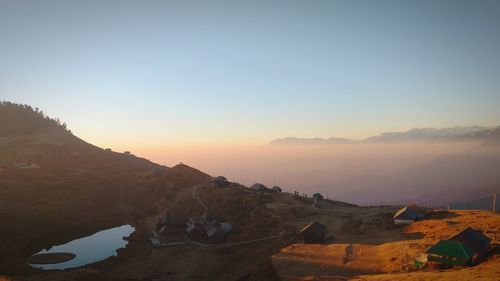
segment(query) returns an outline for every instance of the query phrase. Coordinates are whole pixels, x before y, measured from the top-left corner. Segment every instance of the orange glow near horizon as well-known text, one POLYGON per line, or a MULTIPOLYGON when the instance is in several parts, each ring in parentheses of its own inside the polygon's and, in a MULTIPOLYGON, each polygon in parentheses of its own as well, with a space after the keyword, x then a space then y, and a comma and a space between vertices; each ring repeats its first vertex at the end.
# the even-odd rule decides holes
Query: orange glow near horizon
MULTIPOLYGON (((450 155, 466 153, 478 147, 478 143, 468 142, 466 143, 431 143, 377 144, 301 145, 170 145, 154 148, 131 148, 132 154, 149 159, 154 162, 171 167, 181 162, 208 174, 212 176, 225 176, 230 180, 249 186, 257 182, 262 183, 268 186, 279 185, 284 191, 291 192, 296 190, 309 194, 320 192, 342 201, 353 202, 373 191, 365 190, 361 193, 351 190, 350 183, 354 180, 376 178, 394 175, 427 163, 431 163, 436 159, 450 155)), ((394 198, 403 194, 392 194, 394 198)), ((392 196, 387 196, 388 201, 392 196)))

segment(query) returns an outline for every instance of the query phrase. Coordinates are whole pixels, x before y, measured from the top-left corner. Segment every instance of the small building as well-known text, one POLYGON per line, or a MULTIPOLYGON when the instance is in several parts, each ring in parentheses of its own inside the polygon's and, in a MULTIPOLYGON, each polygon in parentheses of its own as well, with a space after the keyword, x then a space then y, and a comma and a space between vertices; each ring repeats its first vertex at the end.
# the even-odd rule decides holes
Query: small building
POLYGON ((270 189, 274 192, 282 192, 282 189, 278 186, 274 186, 270 189))
POLYGON ((253 191, 272 191, 269 188, 264 185, 260 183, 256 183, 254 184, 249 188, 253 191))
POLYGON ((397 211, 395 215, 393 217, 395 224, 408 224, 412 223, 417 220, 423 219, 424 215, 418 212, 411 208, 407 206, 397 211))
POLYGON ((230 186, 228 187, 233 188, 240 188, 244 187, 243 185, 237 182, 231 182, 230 186))
POLYGON ((451 236, 446 240, 441 240, 426 251, 428 261, 431 266, 443 266, 447 267, 454 266, 471 266, 479 263, 482 259, 486 257, 488 249, 491 239, 483 235, 481 232, 468 227, 460 232, 451 236))
POLYGON ((307 225, 303 228, 297 233, 296 238, 301 239, 303 239, 304 244, 319 244, 324 243, 327 232, 327 227, 324 225, 316 221, 313 221, 307 225))
POLYGON ((314 193, 312 197, 314 198, 312 199, 321 200, 323 199, 323 196, 319 193, 314 193))
POLYGON ((224 232, 220 229, 219 224, 216 219, 211 218, 207 218, 203 223, 203 226, 207 235, 211 238, 220 238, 224 236, 224 232))
POLYGON ((218 176, 213 180, 215 185, 218 187, 229 187, 231 184, 232 183, 228 181, 227 178, 226 178, 222 176, 218 176))
POLYGON ((202 238, 207 236, 214 239, 223 237, 230 232, 233 228, 231 224, 224 222, 218 222, 216 219, 208 217, 202 222, 195 222, 195 220, 191 218, 186 223, 186 232, 192 235, 202 238))
POLYGON ((220 227, 221 231, 225 234, 227 234, 232 230, 233 226, 230 223, 222 222, 220 223, 220 227))

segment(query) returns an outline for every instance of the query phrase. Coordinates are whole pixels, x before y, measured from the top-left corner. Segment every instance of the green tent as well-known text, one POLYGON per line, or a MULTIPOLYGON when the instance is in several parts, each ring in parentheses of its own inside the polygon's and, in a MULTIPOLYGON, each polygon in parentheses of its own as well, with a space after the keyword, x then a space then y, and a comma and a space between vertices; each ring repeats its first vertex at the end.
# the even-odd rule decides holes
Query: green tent
POLYGON ((427 250, 428 257, 428 261, 450 265, 468 265, 472 263, 472 258, 476 253, 466 245, 460 242, 451 240, 440 240, 439 242, 427 250))

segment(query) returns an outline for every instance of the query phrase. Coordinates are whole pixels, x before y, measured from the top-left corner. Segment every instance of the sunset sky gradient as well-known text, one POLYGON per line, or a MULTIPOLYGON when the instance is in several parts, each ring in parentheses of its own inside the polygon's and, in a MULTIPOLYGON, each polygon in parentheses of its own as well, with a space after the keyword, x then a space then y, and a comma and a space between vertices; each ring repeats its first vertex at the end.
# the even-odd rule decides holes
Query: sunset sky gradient
POLYGON ((495 126, 500 124, 500 1, 184 1, 36 1, 0 0, 0 99, 33 105, 64 121, 76 135, 99 146, 121 149, 139 149, 160 147, 165 144, 212 144, 265 143, 274 138, 290 136, 309 137, 340 137, 361 138, 384 131, 405 130, 413 127, 469 125, 495 126))

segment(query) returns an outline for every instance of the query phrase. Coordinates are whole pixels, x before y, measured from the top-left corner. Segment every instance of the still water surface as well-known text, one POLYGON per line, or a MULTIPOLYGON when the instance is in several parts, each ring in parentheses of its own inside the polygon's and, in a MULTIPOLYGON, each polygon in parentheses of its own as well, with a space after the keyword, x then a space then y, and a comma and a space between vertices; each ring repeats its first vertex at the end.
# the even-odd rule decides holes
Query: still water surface
POLYGON ((103 260, 109 257, 117 255, 117 250, 126 246, 128 242, 123 238, 128 236, 134 232, 135 228, 129 224, 100 231, 89 236, 73 240, 65 244, 54 246, 48 249, 44 249, 36 254, 58 253, 71 253, 76 255, 76 257, 70 260, 64 262, 49 264, 28 264, 32 267, 47 270, 60 269, 58 270, 80 267, 92 263, 103 260))

